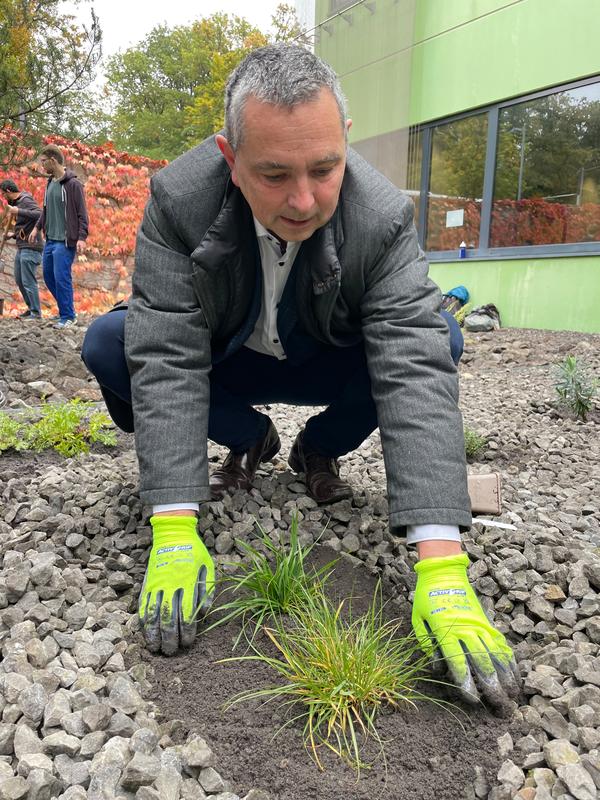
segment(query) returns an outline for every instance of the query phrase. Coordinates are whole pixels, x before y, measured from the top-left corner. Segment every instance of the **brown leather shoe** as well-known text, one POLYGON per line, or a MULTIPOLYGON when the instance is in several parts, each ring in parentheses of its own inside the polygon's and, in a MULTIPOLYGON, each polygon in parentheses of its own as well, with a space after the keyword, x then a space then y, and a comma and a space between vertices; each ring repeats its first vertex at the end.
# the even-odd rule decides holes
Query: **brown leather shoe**
POLYGON ((295 473, 304 472, 308 493, 318 504, 333 503, 353 496, 353 491, 350 485, 339 477, 337 459, 306 450, 303 445, 301 431, 297 437, 290 452, 288 462, 295 473))
POLYGON ((240 454, 236 454, 230 451, 221 467, 211 475, 210 480, 211 497, 215 500, 220 498, 227 490, 231 489, 235 490, 240 489, 248 490, 250 488, 259 464, 268 461, 274 457, 280 449, 281 445, 279 436, 271 420, 264 438, 248 450, 240 454))

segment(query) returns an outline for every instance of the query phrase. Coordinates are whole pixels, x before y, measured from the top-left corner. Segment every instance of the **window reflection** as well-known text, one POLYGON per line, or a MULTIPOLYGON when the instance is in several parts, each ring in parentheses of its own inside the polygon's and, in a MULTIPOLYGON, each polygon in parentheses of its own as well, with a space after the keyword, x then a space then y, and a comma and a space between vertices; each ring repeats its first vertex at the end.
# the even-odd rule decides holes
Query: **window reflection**
POLYGON ((435 127, 432 132, 432 148, 430 182, 428 196, 427 231, 426 250, 457 250, 463 240, 469 248, 478 247, 486 151, 488 117, 486 113, 471 116, 435 127))
POLYGON ((500 111, 490 238, 491 247, 574 243, 600 240, 600 84, 592 84, 512 106, 500 111))

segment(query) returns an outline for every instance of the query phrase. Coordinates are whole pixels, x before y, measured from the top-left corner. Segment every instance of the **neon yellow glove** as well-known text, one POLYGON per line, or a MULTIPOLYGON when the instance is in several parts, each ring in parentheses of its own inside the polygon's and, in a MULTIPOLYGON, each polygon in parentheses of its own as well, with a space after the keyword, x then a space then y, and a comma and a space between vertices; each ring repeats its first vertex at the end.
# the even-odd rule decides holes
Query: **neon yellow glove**
POLYGON ((179 648, 192 646, 195 637, 197 617, 208 609, 213 598, 215 577, 214 563, 208 551, 196 532, 196 516, 153 516, 150 521, 153 529, 153 544, 139 600, 139 617, 148 649, 168 655, 174 654, 179 648))
POLYGON ((493 706, 504 706, 510 697, 516 697, 520 690, 520 677, 513 654, 503 635, 490 624, 467 577, 468 555, 464 554, 423 559, 414 566, 418 576, 413 606, 412 622, 415 633, 424 652, 436 659, 444 659, 452 682, 458 687, 465 699, 475 702, 480 698, 476 687, 493 706))

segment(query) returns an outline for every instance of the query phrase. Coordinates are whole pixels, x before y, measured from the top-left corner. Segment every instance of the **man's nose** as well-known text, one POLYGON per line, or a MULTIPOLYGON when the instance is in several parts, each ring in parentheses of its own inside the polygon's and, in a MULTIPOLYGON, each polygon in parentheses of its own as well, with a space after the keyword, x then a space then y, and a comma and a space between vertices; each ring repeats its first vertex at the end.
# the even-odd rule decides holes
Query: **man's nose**
POLYGON ((290 194, 288 198, 288 205, 295 210, 302 214, 310 212, 314 207, 314 194, 311 183, 308 179, 301 179, 296 182, 294 189, 290 194))

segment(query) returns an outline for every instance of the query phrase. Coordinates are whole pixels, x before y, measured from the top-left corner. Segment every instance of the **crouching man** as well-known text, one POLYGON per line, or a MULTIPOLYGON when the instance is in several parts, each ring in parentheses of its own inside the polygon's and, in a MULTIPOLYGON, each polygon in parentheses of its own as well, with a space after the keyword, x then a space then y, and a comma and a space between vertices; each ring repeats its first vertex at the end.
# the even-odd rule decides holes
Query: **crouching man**
POLYGON ((214 584, 214 563, 196 531, 198 505, 231 489, 249 489, 259 464, 276 456, 281 444, 272 420, 254 406, 271 403, 325 406, 325 410, 308 418, 287 458, 293 471, 305 473, 308 493, 320 504, 351 497, 352 489, 338 472, 338 458, 356 448, 379 426, 386 468, 391 530, 419 549, 412 625, 425 651, 445 658, 454 682, 473 698, 479 689, 495 703, 517 692, 516 665, 504 637, 488 622, 467 578, 468 557, 461 549, 460 530, 471 526, 462 422, 457 405, 457 371, 463 340, 454 320, 440 315, 440 295, 417 243, 412 202, 346 145, 350 124, 337 77, 328 65, 303 48, 284 43, 252 51, 232 74, 226 89, 225 133, 212 136, 156 174, 138 239, 132 297, 128 310, 114 310, 89 327, 82 356, 99 381, 112 418, 125 430, 135 430, 143 502, 153 505, 153 544, 138 610, 149 649, 170 653, 193 643, 197 610, 209 604, 214 584), (230 449, 222 465, 208 477, 207 439, 230 449))

